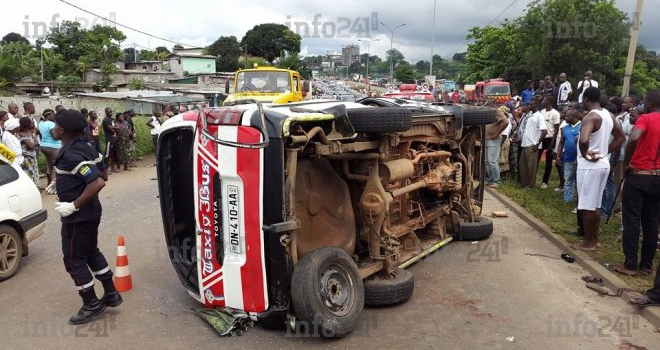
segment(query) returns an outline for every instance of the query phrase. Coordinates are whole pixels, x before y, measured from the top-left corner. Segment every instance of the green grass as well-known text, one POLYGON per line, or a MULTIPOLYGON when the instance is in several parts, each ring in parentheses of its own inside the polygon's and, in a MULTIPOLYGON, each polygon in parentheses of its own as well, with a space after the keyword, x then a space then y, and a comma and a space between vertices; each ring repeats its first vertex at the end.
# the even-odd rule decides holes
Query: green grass
MULTIPOLYGON (((554 233, 560 235, 569 242, 574 243, 578 242, 579 238, 568 233, 576 230, 576 214, 570 212, 576 207, 576 203, 564 203, 562 194, 554 192, 553 188, 559 184, 556 168, 553 168, 552 176, 547 189, 541 189, 542 177, 542 172, 545 162, 541 162, 537 176, 537 186, 533 189, 521 189, 514 180, 505 180, 498 190, 550 227, 554 233)), ((622 263, 624 259, 622 248, 621 236, 617 231, 621 226, 620 214, 614 214, 607 225, 603 220, 600 226, 599 241, 602 245, 595 253, 587 253, 601 264, 608 262, 618 264, 622 263)), ((618 275, 635 290, 642 292, 651 287, 653 283, 653 276, 646 276, 630 277, 618 275)), ((660 260, 660 253, 656 257, 656 267, 660 260)))

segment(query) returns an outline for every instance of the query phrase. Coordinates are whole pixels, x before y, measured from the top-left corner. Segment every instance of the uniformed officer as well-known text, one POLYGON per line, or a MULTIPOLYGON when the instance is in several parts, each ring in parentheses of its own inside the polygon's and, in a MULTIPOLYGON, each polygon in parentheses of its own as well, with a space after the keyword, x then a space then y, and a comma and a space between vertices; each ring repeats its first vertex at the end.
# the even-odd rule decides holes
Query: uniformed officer
POLYGON ((68 321, 72 324, 84 324, 105 310, 106 306, 115 307, 121 304, 123 300, 115 289, 112 279, 112 273, 105 258, 97 246, 98 231, 102 210, 98 195, 107 180, 107 172, 103 157, 94 148, 82 138, 87 122, 81 113, 75 110, 64 109, 56 114, 54 136, 62 141, 62 146, 54 164, 56 175, 56 186, 59 199, 54 209, 61 215, 62 227, 61 233, 63 257, 66 270, 71 276, 83 301, 83 307, 68 321), (103 284, 104 295, 100 301, 95 292, 93 275, 103 284))

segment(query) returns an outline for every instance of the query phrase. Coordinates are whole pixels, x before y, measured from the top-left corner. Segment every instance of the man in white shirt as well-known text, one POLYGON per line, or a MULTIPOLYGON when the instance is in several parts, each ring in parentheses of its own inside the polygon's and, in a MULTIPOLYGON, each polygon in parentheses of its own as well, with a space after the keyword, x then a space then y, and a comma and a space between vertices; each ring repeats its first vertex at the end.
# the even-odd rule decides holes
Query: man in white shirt
POLYGON ((538 165, 538 150, 547 133, 547 126, 542 114, 539 111, 539 104, 540 96, 535 96, 530 107, 533 114, 527 118, 521 144, 522 151, 520 159, 519 172, 521 186, 533 188, 535 184, 538 165))
POLYGON ((603 195, 610 170, 610 163, 607 155, 619 148, 625 139, 622 128, 614 119, 610 112, 600 107, 600 91, 593 86, 584 90, 584 107, 590 112, 583 118, 580 130, 577 164, 578 215, 581 215, 585 239, 581 244, 574 244, 570 247, 577 250, 596 251, 598 244, 598 235, 600 220, 600 210, 603 195), (613 141, 609 142, 610 135, 614 136, 613 141))
POLYGON ((557 100, 557 105, 560 106, 567 103, 570 95, 572 93, 572 89, 571 85, 569 81, 567 81, 567 77, 565 73, 561 73, 559 77, 560 87, 559 85, 557 100))
MULTIPOLYGON (((542 101, 542 106, 543 108, 540 112, 543 116, 547 129, 547 133, 541 144, 538 156, 538 163, 540 160, 544 151, 546 152, 546 159, 542 185, 540 187, 544 189, 548 187, 548 182, 551 174, 554 155, 553 156, 557 136, 559 132, 559 126, 561 122, 560 113, 553 108, 553 98, 550 96, 545 96, 542 101)), ((560 175, 560 187, 563 187, 563 176, 560 175)))
POLYGON ((7 111, 8 112, 7 114, 9 117, 9 119, 14 119, 14 118, 18 119, 20 117, 19 112, 19 107, 15 102, 14 104, 13 102, 8 104, 7 111))
POLYGON ((161 121, 161 116, 162 116, 161 112, 154 112, 153 116, 152 116, 147 120, 146 125, 150 128, 150 132, 154 146, 154 150, 156 149, 158 137, 159 135, 162 122, 161 121))
POLYGON ((577 87, 578 93, 579 91, 578 103, 582 103, 583 101, 583 96, 584 92, 587 88, 592 87, 598 88, 600 86, 599 85, 597 81, 592 79, 592 73, 589 69, 585 74, 584 80, 579 82, 577 87))

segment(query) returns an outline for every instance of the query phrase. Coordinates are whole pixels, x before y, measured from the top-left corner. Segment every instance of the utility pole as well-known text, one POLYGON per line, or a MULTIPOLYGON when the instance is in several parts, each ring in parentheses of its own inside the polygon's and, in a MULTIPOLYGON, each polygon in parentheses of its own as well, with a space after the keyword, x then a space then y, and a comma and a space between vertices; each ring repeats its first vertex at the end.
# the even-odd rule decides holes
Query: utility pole
POLYGON ((637 0, 636 9, 633 20, 633 24, 629 47, 625 72, 622 90, 622 97, 628 96, 630 88, 632 73, 634 67, 634 63, 641 21, 642 10, 644 4, 644 0, 637 0))
POLYGON ((43 42, 40 46, 41 64, 41 82, 45 81, 44 80, 44 65, 43 48, 43 42))
POLYGON ((393 62, 392 57, 393 43, 393 39, 394 31, 398 28, 406 25, 407 24, 403 23, 392 28, 381 21, 380 24, 384 26, 390 30, 391 32, 391 44, 389 62, 390 60, 390 84, 393 84, 393 62))
POLYGON ((430 68, 429 75, 433 75, 433 62, 434 46, 435 30, 436 14, 436 10, 437 0, 434 0, 433 17, 432 35, 431 52, 430 68))
POLYGON ((369 39, 371 40, 363 39, 358 39, 358 41, 368 42, 367 43, 367 48, 368 46, 367 53, 366 72, 365 80, 366 79, 368 79, 369 75, 369 69, 370 51, 370 42, 377 41, 379 41, 379 39, 369 39))

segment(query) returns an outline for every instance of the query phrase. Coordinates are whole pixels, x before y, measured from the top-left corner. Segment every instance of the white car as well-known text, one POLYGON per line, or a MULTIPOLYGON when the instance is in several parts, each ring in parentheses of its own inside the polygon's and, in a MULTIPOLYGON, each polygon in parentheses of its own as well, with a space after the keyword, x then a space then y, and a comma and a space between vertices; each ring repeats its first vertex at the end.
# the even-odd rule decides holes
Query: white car
POLYGON ((28 244, 44 233, 47 216, 47 211, 43 209, 41 197, 38 189, 26 173, 8 164, 6 160, 0 157, 0 281, 6 280, 14 275, 19 268, 22 257, 28 255, 28 244))

